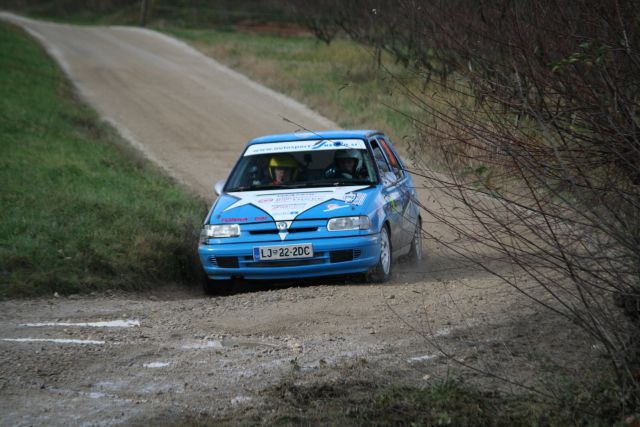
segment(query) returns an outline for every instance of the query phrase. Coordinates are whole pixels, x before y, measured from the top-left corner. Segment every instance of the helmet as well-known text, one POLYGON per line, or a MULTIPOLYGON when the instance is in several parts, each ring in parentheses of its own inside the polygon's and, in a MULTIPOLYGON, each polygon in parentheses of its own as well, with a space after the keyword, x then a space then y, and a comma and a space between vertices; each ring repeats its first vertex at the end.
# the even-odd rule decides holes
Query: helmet
POLYGON ((358 169, 362 162, 362 155, 360 151, 355 149, 349 149, 345 150, 338 150, 335 155, 334 158, 336 161, 342 159, 355 159, 356 162, 355 169, 358 169))
POLYGON ((363 159, 362 155, 360 151, 355 149, 348 149, 344 150, 339 150, 334 154, 334 159, 337 165, 339 160, 350 159, 354 160, 355 162, 353 169, 348 171, 342 170, 337 170, 337 173, 345 178, 349 179, 354 178, 356 174, 360 169, 362 167, 363 159))
POLYGON ((276 177, 275 176, 273 170, 275 168, 288 168, 292 169, 291 177, 295 178, 298 168, 298 164, 294 157, 288 154, 277 154, 272 156, 269 162, 268 166, 270 175, 272 179, 276 177))

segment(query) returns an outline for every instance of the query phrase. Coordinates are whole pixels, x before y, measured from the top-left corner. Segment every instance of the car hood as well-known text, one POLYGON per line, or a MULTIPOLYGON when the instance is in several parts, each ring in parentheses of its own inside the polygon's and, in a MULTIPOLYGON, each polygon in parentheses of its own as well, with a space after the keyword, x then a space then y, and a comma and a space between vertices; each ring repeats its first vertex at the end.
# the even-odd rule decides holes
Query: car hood
POLYGON ((309 189, 269 190, 249 192, 241 192, 223 193, 219 198, 209 220, 210 223, 246 223, 272 221, 290 221, 296 219, 320 219, 341 216, 359 215, 364 211, 364 207, 371 202, 376 191, 376 186, 358 186, 326 187, 309 189))

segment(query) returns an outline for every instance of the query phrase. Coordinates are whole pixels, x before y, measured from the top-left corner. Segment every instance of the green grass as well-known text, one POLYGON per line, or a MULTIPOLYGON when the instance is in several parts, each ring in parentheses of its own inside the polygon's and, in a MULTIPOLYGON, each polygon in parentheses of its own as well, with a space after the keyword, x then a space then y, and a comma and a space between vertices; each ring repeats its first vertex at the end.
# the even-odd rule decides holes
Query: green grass
MULTIPOLYGON (((420 111, 402 95, 396 81, 392 81, 389 74, 379 67, 370 50, 346 39, 337 39, 328 46, 309 36, 280 36, 267 33, 259 34, 235 31, 164 28, 162 30, 191 44, 204 53, 275 90, 304 103, 346 128, 374 128, 382 130, 394 137, 397 143, 406 138, 412 138, 416 131, 409 116, 420 116, 420 111)), ((383 64, 398 77, 413 85, 417 84, 415 77, 403 68, 392 63, 387 56, 383 56, 383 64)))
POLYGON ((0 170, 2 218, 0 225, 0 297, 83 292, 109 288, 140 289, 174 281, 190 282, 195 274, 196 233, 206 210, 204 202, 189 195, 178 185, 135 155, 110 127, 98 121, 96 114, 78 102, 64 76, 40 46, 15 27, 4 24, 0 26, 0 121, 0 170))
POLYGON ((336 381, 312 383, 289 379, 278 385, 267 389, 264 393, 265 399, 263 406, 253 409, 244 408, 215 419, 200 416, 173 421, 167 425, 200 426, 212 425, 229 426, 261 425, 284 426, 314 426, 318 425, 363 427, 378 426, 564 426, 570 425, 595 426, 624 425, 616 417, 615 412, 608 412, 616 403, 597 396, 589 396, 588 401, 555 403, 530 394, 506 394, 495 392, 484 392, 471 385, 453 379, 432 381, 422 387, 393 385, 381 385, 379 381, 344 377, 336 381))

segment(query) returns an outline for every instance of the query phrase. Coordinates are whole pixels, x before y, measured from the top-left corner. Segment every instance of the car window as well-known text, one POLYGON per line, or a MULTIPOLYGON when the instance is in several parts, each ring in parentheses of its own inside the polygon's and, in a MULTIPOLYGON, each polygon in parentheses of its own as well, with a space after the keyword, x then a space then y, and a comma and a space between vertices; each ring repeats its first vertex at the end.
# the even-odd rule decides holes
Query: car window
POLYGON ((387 161, 382 147, 380 145, 374 138, 370 143, 374 159, 377 165, 380 172, 382 178, 388 181, 395 182, 397 178, 391 167, 387 161))
POLYGON ((386 154, 390 165, 393 172, 398 180, 403 179, 403 172, 400 163, 394 153, 389 146, 386 140, 381 137, 377 137, 378 141, 383 148, 386 154))

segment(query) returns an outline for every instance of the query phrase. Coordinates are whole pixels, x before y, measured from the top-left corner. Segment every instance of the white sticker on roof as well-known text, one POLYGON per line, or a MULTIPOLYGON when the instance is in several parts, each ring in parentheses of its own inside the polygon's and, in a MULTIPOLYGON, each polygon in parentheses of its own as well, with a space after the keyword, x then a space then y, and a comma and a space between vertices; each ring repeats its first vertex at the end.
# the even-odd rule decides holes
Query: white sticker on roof
POLYGON ((320 150, 353 149, 366 149, 364 141, 360 139, 335 139, 333 140, 320 140, 298 141, 255 144, 248 147, 244 155, 247 156, 264 154, 320 150))

